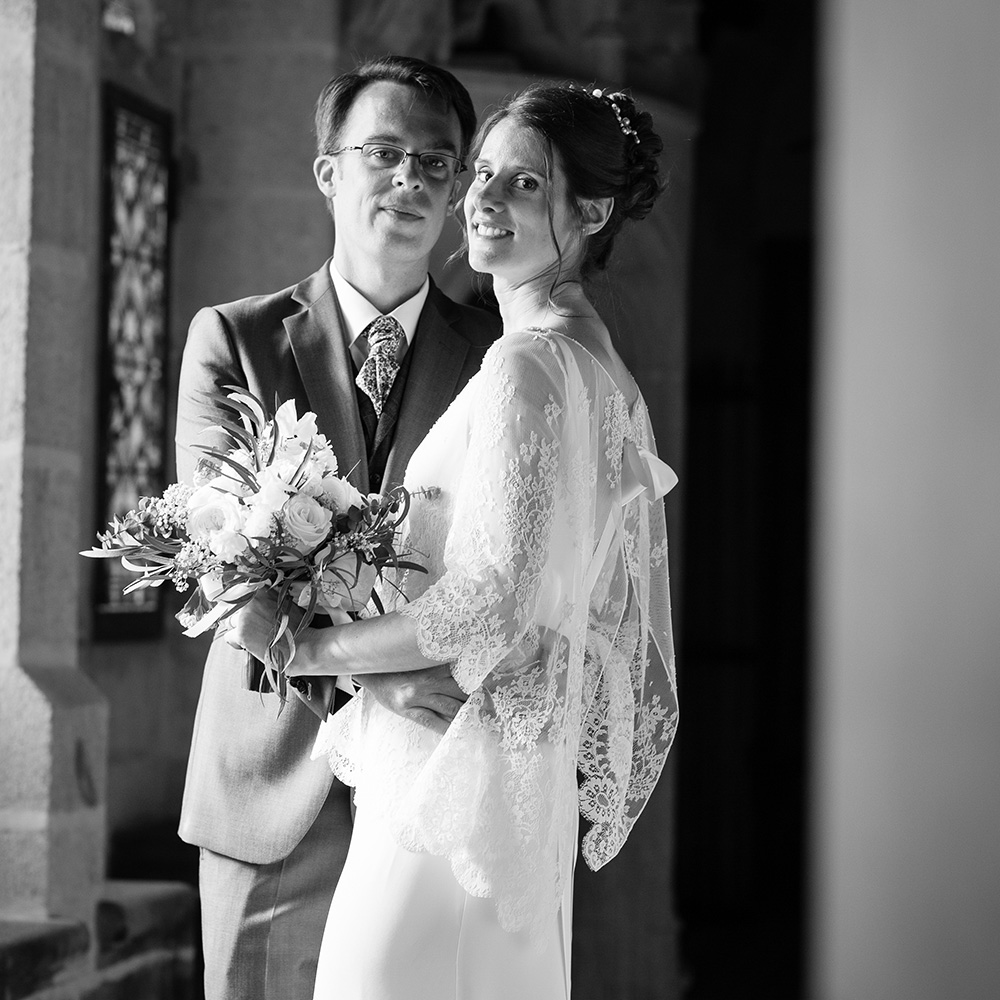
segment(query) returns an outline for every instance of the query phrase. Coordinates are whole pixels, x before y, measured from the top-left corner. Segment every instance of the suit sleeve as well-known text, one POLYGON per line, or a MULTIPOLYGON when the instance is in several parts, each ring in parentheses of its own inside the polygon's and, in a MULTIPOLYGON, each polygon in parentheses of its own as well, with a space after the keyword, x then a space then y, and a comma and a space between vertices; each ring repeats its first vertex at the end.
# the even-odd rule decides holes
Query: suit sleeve
POLYGON ((225 318, 215 308, 203 308, 194 317, 190 326, 182 360, 179 383, 175 440, 178 481, 191 483, 202 454, 198 446, 216 447, 225 445, 225 439, 220 431, 210 431, 221 415, 217 406, 208 396, 228 385, 247 385, 247 378, 240 361, 233 333, 225 318))

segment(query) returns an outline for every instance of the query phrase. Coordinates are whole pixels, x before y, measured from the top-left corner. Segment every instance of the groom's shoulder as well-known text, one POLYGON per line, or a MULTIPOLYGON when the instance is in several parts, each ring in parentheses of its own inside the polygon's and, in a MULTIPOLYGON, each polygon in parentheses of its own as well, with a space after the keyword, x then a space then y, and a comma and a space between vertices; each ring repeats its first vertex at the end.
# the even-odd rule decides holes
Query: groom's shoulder
POLYGON ((276 292, 248 296, 209 307, 222 316, 230 326, 237 328, 248 326, 280 324, 283 319, 302 309, 302 304, 293 297, 298 285, 293 285, 276 292))
POLYGON ((277 291, 247 296, 212 306, 207 308, 222 317, 228 326, 237 330, 259 327, 280 327, 284 319, 307 308, 327 294, 334 295, 328 262, 305 280, 277 291))

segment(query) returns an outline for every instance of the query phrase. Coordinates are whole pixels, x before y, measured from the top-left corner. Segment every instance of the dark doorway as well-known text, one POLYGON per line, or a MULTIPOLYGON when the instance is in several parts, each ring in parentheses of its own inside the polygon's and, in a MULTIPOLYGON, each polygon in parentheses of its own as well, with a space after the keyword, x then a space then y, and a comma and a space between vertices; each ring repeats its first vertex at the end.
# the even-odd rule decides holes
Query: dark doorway
POLYGON ((700 40, 707 76, 696 157, 691 260, 685 566, 679 662, 681 721, 677 747, 679 775, 677 885, 687 1000, 727 1000, 752 993, 773 1000, 796 1000, 803 995, 805 954, 805 875, 809 461, 813 328, 814 166, 816 38, 814 5, 806 0, 742 0, 723 4, 707 1, 702 15, 700 40))

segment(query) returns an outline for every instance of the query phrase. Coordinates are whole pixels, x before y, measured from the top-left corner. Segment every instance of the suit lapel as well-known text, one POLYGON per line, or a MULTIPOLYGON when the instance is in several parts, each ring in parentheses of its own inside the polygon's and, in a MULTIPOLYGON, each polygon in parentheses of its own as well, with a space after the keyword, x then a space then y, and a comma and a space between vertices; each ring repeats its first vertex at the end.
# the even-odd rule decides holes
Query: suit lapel
POLYGON ((353 366, 344 340, 338 306, 327 264, 296 287, 292 297, 307 308, 283 320, 311 411, 317 413, 319 430, 328 437, 338 460, 339 474, 346 477, 363 493, 368 493, 368 473, 364 438, 356 401, 353 366))
POLYGON ((456 332, 442 314, 440 307, 443 297, 432 281, 427 300, 421 313, 411 350, 413 354, 402 398, 392 447, 387 461, 383 490, 401 483, 410 456, 454 398, 469 348, 467 341, 456 332))

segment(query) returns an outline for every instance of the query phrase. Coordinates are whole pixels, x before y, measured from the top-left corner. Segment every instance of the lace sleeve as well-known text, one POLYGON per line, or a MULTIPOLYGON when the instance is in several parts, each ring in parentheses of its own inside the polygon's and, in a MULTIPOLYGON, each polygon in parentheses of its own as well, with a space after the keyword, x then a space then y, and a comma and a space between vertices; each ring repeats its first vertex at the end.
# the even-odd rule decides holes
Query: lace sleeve
POLYGON ((505 336, 486 358, 470 429, 469 458, 457 487, 452 524, 445 547, 445 574, 418 598, 398 609, 416 623, 421 652, 430 659, 452 663, 455 680, 470 694, 500 662, 517 658, 518 648, 532 644, 541 577, 547 561, 560 459, 561 418, 564 410, 565 374, 558 352, 542 336, 521 334, 505 336))
MULTIPOLYGON (((666 527, 662 502, 639 495, 623 505, 617 544, 591 594, 587 662, 597 682, 583 721, 577 764, 580 777, 579 802, 581 815, 592 824, 580 846, 589 867, 599 869, 618 853, 646 804, 660 776, 677 727, 678 713, 669 594, 666 527)), ((646 407, 641 402, 627 431, 634 445, 655 450, 646 407)))

